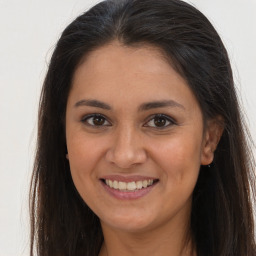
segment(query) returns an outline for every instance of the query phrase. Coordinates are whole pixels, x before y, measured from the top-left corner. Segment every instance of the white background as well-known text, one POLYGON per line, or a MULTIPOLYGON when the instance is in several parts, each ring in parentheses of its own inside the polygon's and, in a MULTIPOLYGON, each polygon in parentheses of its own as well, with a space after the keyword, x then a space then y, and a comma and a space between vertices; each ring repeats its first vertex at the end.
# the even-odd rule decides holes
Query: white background
MULTIPOLYGON (((61 32, 73 19, 98 1, 88 0, 0 0, 0 256, 28 256, 29 229, 28 208, 28 186, 31 173, 35 148, 37 109, 40 90, 47 67, 48 61, 57 40, 61 32)), ((235 80, 247 115, 247 119, 254 141, 256 137, 256 48, 256 0, 193 0, 189 1, 197 6, 212 22, 220 34, 229 52, 235 75, 235 80)))

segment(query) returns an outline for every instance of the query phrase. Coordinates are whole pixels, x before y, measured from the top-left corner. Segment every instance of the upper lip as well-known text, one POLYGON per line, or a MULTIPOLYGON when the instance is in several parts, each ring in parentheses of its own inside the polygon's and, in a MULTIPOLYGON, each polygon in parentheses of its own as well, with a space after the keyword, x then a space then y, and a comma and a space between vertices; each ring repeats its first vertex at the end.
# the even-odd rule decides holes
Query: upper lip
POLYGON ((133 175, 129 176, 115 175, 108 175, 101 177, 101 179, 108 180, 116 181, 127 182, 139 181, 150 180, 158 180, 157 178, 149 176, 133 175))

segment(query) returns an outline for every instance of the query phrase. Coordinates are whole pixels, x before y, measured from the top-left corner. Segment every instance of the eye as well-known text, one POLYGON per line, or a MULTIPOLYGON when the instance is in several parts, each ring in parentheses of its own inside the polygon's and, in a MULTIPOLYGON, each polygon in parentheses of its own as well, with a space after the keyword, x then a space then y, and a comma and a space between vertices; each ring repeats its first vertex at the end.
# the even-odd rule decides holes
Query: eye
POLYGON ((158 115, 154 115, 153 118, 152 118, 147 122, 145 126, 147 126, 157 128, 164 128, 174 124, 176 124, 176 123, 171 117, 161 114, 156 114, 158 115))
POLYGON ((82 122, 85 123, 90 126, 100 127, 101 126, 109 126, 111 125, 109 121, 107 121, 107 120, 103 115, 99 114, 93 114, 83 117, 82 122))

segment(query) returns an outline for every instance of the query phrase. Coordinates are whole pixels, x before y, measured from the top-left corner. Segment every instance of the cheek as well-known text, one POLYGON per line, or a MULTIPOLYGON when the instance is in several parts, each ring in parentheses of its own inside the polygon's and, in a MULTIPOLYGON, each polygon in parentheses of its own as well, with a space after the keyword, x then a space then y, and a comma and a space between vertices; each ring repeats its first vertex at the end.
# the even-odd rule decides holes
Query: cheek
POLYGON ((102 150, 100 146, 98 146, 102 144, 96 142, 95 139, 86 138, 82 135, 76 134, 76 137, 67 137, 67 145, 69 158, 70 168, 73 179, 75 183, 88 181, 88 176, 94 176, 97 174, 92 171, 96 168, 95 167, 99 161, 101 154, 101 150, 102 150))
POLYGON ((93 205, 92 198, 96 199, 97 195, 94 193, 93 192, 98 185, 97 170, 96 172, 100 156, 99 148, 95 142, 95 140, 91 141, 90 139, 86 140, 84 137, 76 136, 76 138, 68 140, 67 141, 70 169, 72 178, 75 186, 78 192, 85 202, 89 205, 93 205))
POLYGON ((167 181, 172 183, 179 184, 188 183, 190 182, 195 183, 197 179, 200 167, 201 151, 200 143, 201 139, 196 139, 196 137, 190 136, 188 137, 180 135, 182 136, 176 136, 172 138, 168 141, 159 141, 157 145, 151 150, 155 150, 154 159, 163 171, 163 172, 167 177, 167 181))

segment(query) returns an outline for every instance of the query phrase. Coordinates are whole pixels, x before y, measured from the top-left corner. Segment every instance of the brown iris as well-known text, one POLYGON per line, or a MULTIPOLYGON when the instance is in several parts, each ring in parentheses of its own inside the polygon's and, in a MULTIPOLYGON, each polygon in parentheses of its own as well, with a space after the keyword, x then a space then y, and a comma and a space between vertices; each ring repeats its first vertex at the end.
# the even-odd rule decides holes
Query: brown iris
POLYGON ((96 126, 100 126, 104 124, 105 120, 105 118, 101 116, 96 116, 94 117, 93 118, 93 124, 96 126))
POLYGON ((166 125, 166 118, 159 116, 158 118, 157 115, 154 119, 154 123, 156 127, 162 127, 166 125))

